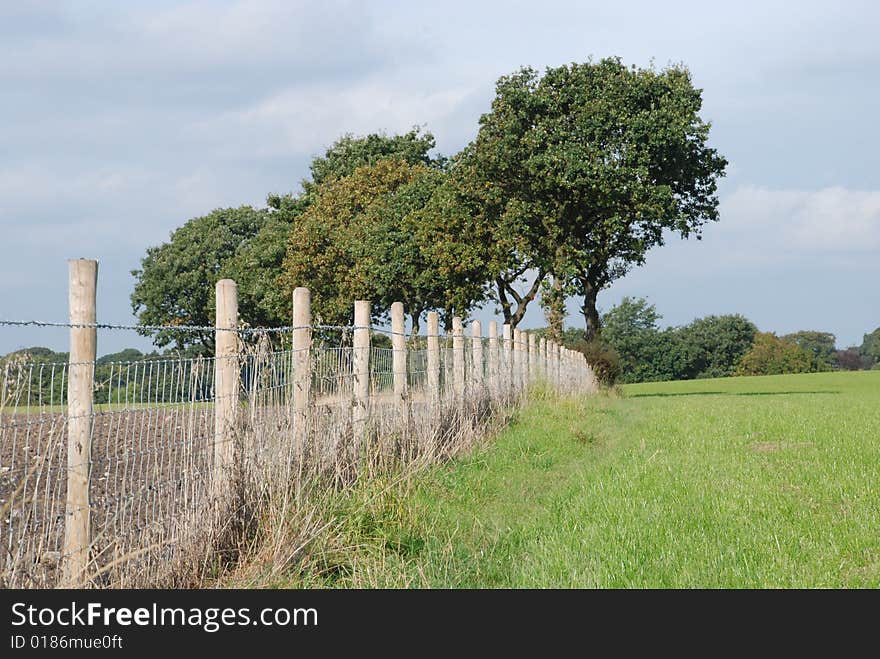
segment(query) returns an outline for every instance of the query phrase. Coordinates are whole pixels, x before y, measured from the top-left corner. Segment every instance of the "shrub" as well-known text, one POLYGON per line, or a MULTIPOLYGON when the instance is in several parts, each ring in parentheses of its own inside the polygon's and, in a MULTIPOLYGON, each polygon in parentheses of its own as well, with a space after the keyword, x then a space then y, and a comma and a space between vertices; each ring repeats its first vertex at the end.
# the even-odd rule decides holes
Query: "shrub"
POLYGON ((862 344, 859 348, 859 352, 869 365, 865 368, 870 368, 872 364, 880 364, 880 327, 869 334, 864 335, 862 344))
POLYGON ((749 320, 738 314, 718 316, 709 316, 697 319, 688 325, 677 329, 679 341, 684 344, 685 350, 692 360, 688 365, 689 369, 680 369, 674 373, 673 379, 708 378, 732 376, 739 361, 751 349, 758 328, 749 320))
POLYGON ((831 370, 835 362, 835 347, 836 337, 833 333, 814 331, 801 331, 779 337, 784 341, 795 344, 813 354, 813 370, 818 372, 831 370))
POLYGON ((782 339, 771 333, 760 332, 756 334, 753 346, 742 358, 736 371, 736 375, 767 375, 811 372, 813 366, 813 353, 782 339))
POLYGON ((599 338, 588 341, 582 338, 564 344, 569 348, 582 353, 592 368, 600 383, 604 386, 612 387, 620 375, 620 362, 618 354, 612 347, 599 338))
POLYGON ((860 354, 859 348, 853 346, 843 350, 836 351, 836 359, 839 369, 844 370, 855 370, 870 369, 873 364, 871 358, 860 354))

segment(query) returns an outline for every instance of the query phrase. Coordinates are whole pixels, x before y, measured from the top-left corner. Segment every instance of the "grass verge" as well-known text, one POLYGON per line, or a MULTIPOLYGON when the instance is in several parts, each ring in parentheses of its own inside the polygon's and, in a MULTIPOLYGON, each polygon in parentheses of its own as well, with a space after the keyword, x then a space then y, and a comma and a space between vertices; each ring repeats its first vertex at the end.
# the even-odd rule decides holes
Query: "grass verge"
POLYGON ((880 373, 861 372, 712 380, 627 386, 623 394, 561 399, 539 394, 489 446, 446 465, 359 483, 351 489, 328 494, 318 507, 325 529, 293 569, 264 585, 293 587, 878 587, 880 578, 880 373))

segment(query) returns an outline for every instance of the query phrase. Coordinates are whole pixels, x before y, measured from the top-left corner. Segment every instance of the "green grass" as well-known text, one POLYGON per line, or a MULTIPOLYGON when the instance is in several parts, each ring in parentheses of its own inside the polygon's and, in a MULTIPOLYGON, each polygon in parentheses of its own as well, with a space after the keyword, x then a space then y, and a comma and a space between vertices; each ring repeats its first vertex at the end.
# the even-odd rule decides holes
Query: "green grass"
POLYGON ((487 449, 401 483, 367 483, 336 498, 333 514, 339 522, 336 548, 313 563, 317 566, 281 586, 548 587, 880 587, 880 372, 857 372, 708 380, 626 386, 623 395, 559 400, 536 398, 487 449))

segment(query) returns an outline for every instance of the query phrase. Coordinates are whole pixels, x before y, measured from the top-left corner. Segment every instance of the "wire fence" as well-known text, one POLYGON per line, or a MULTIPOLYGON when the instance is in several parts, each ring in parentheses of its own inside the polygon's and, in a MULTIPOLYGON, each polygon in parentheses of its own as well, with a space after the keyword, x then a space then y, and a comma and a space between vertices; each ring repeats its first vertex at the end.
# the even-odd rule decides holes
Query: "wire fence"
MULTIPOLYGON (((224 397, 219 384, 222 357, 148 357, 127 362, 45 363, 25 351, 2 358, 0 371, 0 587, 51 587, 62 585, 103 587, 170 586, 188 583, 222 554, 223 538, 235 524, 242 525, 271 491, 312 479, 336 488, 389 462, 409 461, 427 454, 443 456, 477 435, 490 418, 518 402, 528 387, 541 380, 558 390, 596 390, 596 381, 584 359, 518 332, 510 339, 437 335, 434 349, 425 336, 405 336, 402 372, 399 349, 384 347, 390 333, 364 327, 306 326, 282 328, 247 328, 236 332, 234 393, 224 397), (78 368, 90 369, 92 382, 91 410, 81 415, 69 397, 71 377, 78 368), (69 459, 71 421, 88 416, 90 447, 83 465, 69 459), (84 516, 88 532, 87 547, 71 547, 65 527, 84 516), (71 490, 77 473, 87 473, 87 506, 71 506, 71 490), (88 559, 82 574, 72 576, 65 567, 80 549, 88 559), (372 338, 364 361, 354 340, 356 331, 368 331, 372 338), (306 328, 312 335, 307 348, 294 349, 294 332, 306 328), (365 360, 368 369, 368 397, 360 401, 362 369, 365 360), (219 413, 225 408, 234 420, 229 430, 219 413), (297 391, 306 391, 305 404, 297 403, 297 391), (308 379, 300 379, 304 362, 308 379)), ((105 325, 99 332, 132 331, 105 325)), ((177 326, 176 332, 197 331, 177 326)))

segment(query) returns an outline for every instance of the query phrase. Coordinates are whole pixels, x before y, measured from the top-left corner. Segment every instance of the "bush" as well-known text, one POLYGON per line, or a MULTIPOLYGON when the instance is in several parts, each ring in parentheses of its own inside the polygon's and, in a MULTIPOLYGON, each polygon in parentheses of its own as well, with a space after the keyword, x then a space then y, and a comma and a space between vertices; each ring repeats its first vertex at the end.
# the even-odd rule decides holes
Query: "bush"
POLYGON ((838 368, 842 370, 867 370, 872 368, 873 364, 873 360, 869 357, 865 356, 859 352, 859 348, 855 347, 850 347, 844 350, 838 350, 835 354, 838 368))
POLYGON ((618 353, 609 345, 599 338, 589 341, 582 338, 578 338, 573 341, 565 343, 566 347, 582 353, 592 368, 601 385, 609 387, 614 385, 620 375, 620 361, 618 353))
POLYGON ((756 336, 753 346, 742 358, 737 369, 737 375, 769 375, 799 373, 805 373, 813 370, 813 354, 793 343, 781 339, 772 333, 759 332, 756 336))
POLYGON ((863 342, 859 348, 860 355, 870 364, 877 368, 876 364, 880 364, 880 327, 869 334, 864 335, 863 342))
POLYGON ((688 325, 677 329, 678 340, 685 346, 680 350, 688 355, 692 361, 685 367, 672 374, 674 379, 708 378, 725 377, 733 375, 738 363, 751 348, 758 330, 754 323, 739 314, 717 316, 709 316, 697 319, 688 325))
POLYGON ((835 363, 835 347, 836 337, 832 333, 816 331, 801 331, 779 337, 784 341, 792 343, 812 353, 813 357, 813 370, 817 372, 830 371, 835 363))
POLYGON ((627 297, 603 316, 602 338, 618 353, 621 372, 621 381, 629 383, 731 376, 739 360, 751 347, 757 328, 752 322, 739 315, 709 316, 695 320, 689 325, 660 330, 658 322, 661 318, 654 305, 643 298, 635 299, 627 297))

